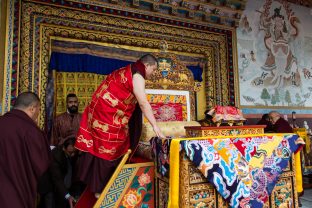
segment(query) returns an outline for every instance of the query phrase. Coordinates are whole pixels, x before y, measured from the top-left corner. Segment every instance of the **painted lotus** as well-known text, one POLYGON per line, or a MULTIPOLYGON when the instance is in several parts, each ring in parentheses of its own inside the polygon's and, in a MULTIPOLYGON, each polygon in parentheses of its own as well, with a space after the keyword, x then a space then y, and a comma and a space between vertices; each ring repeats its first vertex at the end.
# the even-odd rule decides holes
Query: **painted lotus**
POLYGON ((124 207, 129 208, 133 208, 140 203, 142 198, 141 199, 141 194, 140 194, 134 190, 129 191, 126 195, 125 195, 122 203, 124 207))
POLYGON ((151 178, 150 177, 147 173, 143 173, 140 177, 139 175, 138 181, 140 185, 141 186, 145 186, 143 185, 147 184, 151 182, 151 178))

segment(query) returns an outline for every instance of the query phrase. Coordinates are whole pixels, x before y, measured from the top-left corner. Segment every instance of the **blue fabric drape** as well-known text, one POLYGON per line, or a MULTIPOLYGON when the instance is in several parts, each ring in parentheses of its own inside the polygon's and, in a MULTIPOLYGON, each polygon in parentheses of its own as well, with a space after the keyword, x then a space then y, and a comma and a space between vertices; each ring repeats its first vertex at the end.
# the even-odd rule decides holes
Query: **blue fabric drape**
MULTIPOLYGON (((50 71, 55 70, 61 72, 86 72, 106 75, 109 74, 115 70, 125 66, 131 63, 130 61, 126 61, 118 59, 100 57, 86 54, 72 54, 56 52, 53 52, 51 55, 49 69, 50 71)), ((196 81, 202 81, 202 69, 198 66, 187 66, 192 72, 196 81)))
POLYGON ((202 73, 203 71, 201 67, 199 66, 187 66, 187 68, 191 71, 192 71, 194 78, 195 81, 199 81, 199 82, 203 81, 202 78, 202 73))
MULTIPOLYGON (((52 52, 50 59, 49 67, 48 80, 46 92, 46 128, 48 135, 50 135, 52 124, 53 115, 54 107, 54 85, 53 70, 60 72, 81 72, 94 73, 98 74, 107 75, 116 70, 127 65, 133 62, 112 58, 108 58, 102 57, 86 54, 72 54, 57 52, 52 52)), ((202 81, 202 69, 198 66, 187 66, 192 72, 196 81, 202 81)))
POLYGON ((101 57, 94 56, 86 54, 72 54, 53 52, 51 55, 49 70, 55 70, 61 72, 86 72, 106 75, 109 74, 115 70, 125 66, 133 62, 121 60, 101 57))

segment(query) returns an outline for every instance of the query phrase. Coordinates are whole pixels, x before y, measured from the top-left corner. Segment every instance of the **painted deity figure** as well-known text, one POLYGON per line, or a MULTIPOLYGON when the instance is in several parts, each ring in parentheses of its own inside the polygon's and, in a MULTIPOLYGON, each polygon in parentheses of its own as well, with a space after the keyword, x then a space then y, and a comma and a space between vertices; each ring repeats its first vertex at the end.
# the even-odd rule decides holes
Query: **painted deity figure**
POLYGON ((299 87, 301 84, 296 58, 293 53, 292 43, 298 35, 298 29, 295 23, 299 21, 292 11, 287 8, 284 10, 282 10, 282 5, 280 7, 274 9, 274 14, 270 16, 268 7, 264 12, 261 12, 259 25, 260 29, 265 32, 264 39, 264 44, 267 51, 267 56, 264 64, 261 68, 265 71, 266 75, 265 77, 261 76, 261 77, 254 81, 255 84, 260 82, 266 86, 271 86, 274 88, 280 88, 288 86, 294 86, 299 87), (286 15, 282 14, 283 11, 285 11, 286 15))

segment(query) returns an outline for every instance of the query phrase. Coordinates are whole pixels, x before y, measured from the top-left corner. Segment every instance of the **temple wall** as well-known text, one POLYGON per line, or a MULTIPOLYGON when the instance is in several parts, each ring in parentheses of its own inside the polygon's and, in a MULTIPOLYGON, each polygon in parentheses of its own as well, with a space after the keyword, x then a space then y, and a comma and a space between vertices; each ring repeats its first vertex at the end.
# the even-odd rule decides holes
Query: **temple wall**
POLYGON ((239 105, 252 124, 264 113, 276 110, 283 114, 292 122, 292 112, 296 113, 297 122, 301 127, 304 120, 309 120, 309 125, 312 126, 312 69, 311 52, 312 47, 311 42, 312 38, 311 21, 312 23, 311 9, 309 8, 278 0, 274 1, 263 1, 249 0, 240 21, 237 31, 238 73, 238 87, 239 105))
MULTIPOLYGON (((18 93, 28 90, 34 91, 40 95, 42 102, 40 121, 44 121, 47 86, 49 57, 52 51, 54 41, 82 42, 92 45, 100 45, 109 48, 120 48, 143 52, 159 52, 160 40, 167 40, 169 52, 182 56, 203 59, 204 80, 201 84, 201 89, 197 94, 197 119, 203 118, 203 112, 208 108, 215 105, 233 105, 242 108, 247 118, 259 118, 261 114, 275 109, 290 116, 292 111, 296 112, 298 118, 310 118, 312 107, 312 97, 310 88, 311 79, 309 75, 311 71, 309 39, 311 35, 307 25, 311 17, 309 9, 275 0, 271 5, 266 1, 249 0, 245 6, 237 1, 229 1, 225 4, 220 4, 216 1, 197 3, 179 0, 152 2, 145 0, 140 1, 130 0, 121 2, 113 0, 109 1, 75 1, 1 0, 1 26, 0 49, 1 54, 0 63, 1 71, 0 80, 2 84, 0 90, 1 99, 0 110, 2 114, 10 110, 18 93), (276 45, 273 38, 274 28, 267 26, 263 23, 273 24, 274 9, 280 6, 282 10, 274 16, 284 16, 281 34, 288 38, 283 45, 276 45), (282 65, 283 55, 279 60, 266 57, 268 46, 272 46, 269 55, 273 54, 273 47, 291 51, 293 56, 287 56, 287 66, 282 65), (259 20, 265 2, 269 12, 259 20), (281 89, 280 102, 276 99, 275 89, 281 89), (280 69, 286 68, 278 73, 282 79, 275 75, 274 67, 280 69), (260 23, 264 29, 257 33, 260 23), (304 50, 300 51, 297 46, 299 43, 304 50), (271 74, 263 76, 269 69, 271 74)), ((125 57, 130 54, 120 54, 125 57)))

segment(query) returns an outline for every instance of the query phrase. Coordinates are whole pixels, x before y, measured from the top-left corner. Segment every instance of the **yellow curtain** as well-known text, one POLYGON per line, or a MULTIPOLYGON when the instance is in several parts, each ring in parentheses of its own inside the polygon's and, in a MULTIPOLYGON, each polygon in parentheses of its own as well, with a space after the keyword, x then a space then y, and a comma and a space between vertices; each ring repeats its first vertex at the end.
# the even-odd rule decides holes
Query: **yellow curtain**
POLYGON ((55 83, 54 87, 55 91, 54 95, 55 107, 56 116, 57 115, 66 111, 66 98, 67 94, 71 93, 75 93, 77 95, 79 102, 79 112, 83 112, 83 111, 91 99, 93 93, 101 83, 105 79, 106 75, 103 75, 91 73, 67 72, 54 72, 55 83))
MULTIPOLYGON (((296 188, 297 192, 299 193, 303 192, 303 186, 302 171, 301 164, 300 151, 296 153, 295 154, 295 170, 296 188)), ((308 135, 307 134, 307 130, 304 128, 295 128, 294 131, 297 135, 298 134, 306 143, 308 135)), ((306 144, 307 146, 307 143, 306 144)))

